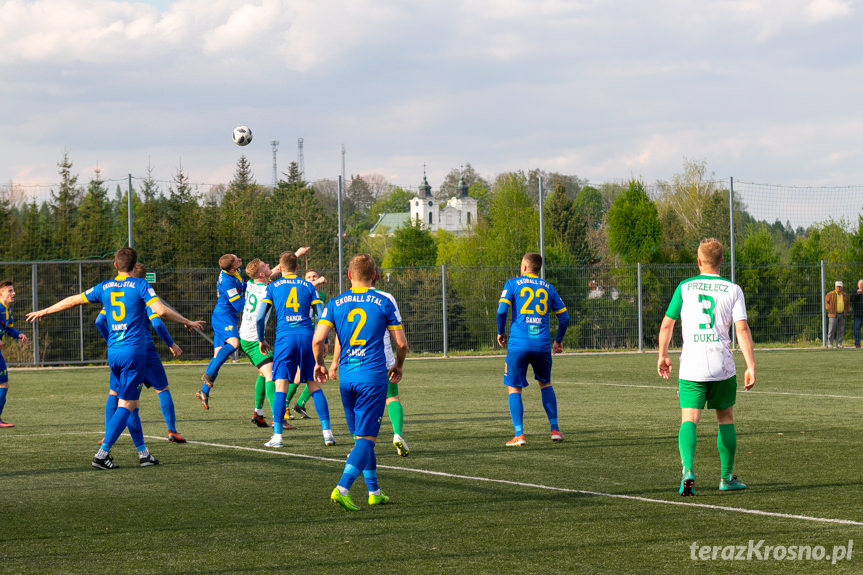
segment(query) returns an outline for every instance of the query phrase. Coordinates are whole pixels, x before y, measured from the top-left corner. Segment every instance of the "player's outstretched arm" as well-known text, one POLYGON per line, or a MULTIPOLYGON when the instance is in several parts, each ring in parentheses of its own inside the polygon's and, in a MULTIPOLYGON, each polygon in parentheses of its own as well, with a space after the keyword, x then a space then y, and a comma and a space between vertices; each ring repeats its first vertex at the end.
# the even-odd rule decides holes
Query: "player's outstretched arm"
POLYGON ((664 379, 669 379, 673 366, 668 355, 669 348, 675 323, 675 320, 666 316, 663 319, 659 332, 659 355, 657 365, 657 373, 664 379))
POLYGON ((47 315, 70 309, 74 307, 88 303, 80 294, 76 294, 63 299, 49 307, 43 309, 28 313, 24 319, 28 322, 33 322, 47 315))
POLYGON ((333 352, 333 358, 330 364, 328 372, 329 378, 333 380, 338 380, 338 370, 341 350, 340 343, 337 337, 334 337, 335 340, 333 352))
POLYGON ((160 300, 155 300, 150 304, 150 308, 161 317, 182 325, 188 329, 202 330, 205 322, 200 320, 196 321, 192 321, 186 318, 166 305, 160 300))
POLYGON ((317 326, 313 337, 312 346, 316 364, 314 370, 314 377, 316 382, 323 383, 328 380, 328 371, 325 365, 324 366, 327 345, 326 341, 330 330, 330 324, 323 322, 319 322, 317 326))
POLYGON ((402 377, 404 361, 408 350, 408 343, 403 329, 400 329, 391 331, 394 347, 396 363, 388 370, 389 377, 389 381, 393 383, 399 383, 402 377))
POLYGON ((744 375, 744 391, 748 391, 754 386, 756 381, 754 353, 754 343, 752 338, 751 331, 746 320, 735 321, 735 326, 738 343, 745 360, 747 368, 744 375))

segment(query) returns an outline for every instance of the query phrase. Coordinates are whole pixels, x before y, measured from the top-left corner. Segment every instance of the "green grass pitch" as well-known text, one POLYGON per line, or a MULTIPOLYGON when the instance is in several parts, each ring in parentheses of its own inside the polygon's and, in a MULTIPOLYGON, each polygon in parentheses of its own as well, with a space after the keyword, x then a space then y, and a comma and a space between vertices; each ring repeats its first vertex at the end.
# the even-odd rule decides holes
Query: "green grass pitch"
POLYGON ((718 493, 717 427, 712 412, 706 412, 699 427, 694 498, 677 497, 680 470, 676 444, 679 421, 675 386, 655 375, 655 353, 556 356, 553 373, 565 442, 552 444, 536 384, 524 394, 526 447, 504 448, 512 433, 502 378, 503 358, 409 360, 400 386, 411 457, 399 458, 390 443, 391 429, 385 416, 377 452, 380 484, 392 500, 389 505, 369 509, 361 479, 351 491, 361 511, 348 515, 328 500, 351 445, 335 383, 325 385, 338 446, 324 447, 317 419, 296 421, 299 431, 286 431, 284 449, 264 448, 270 432, 250 424, 255 373, 247 363, 225 366, 211 396, 211 411, 203 411, 194 396, 203 366, 168 366, 180 431, 190 443, 169 445, 155 393, 143 391, 141 412, 149 447, 163 464, 140 469, 130 439, 124 434, 112 452, 121 469, 101 472, 89 466, 102 432, 103 408, 108 376, 106 368, 11 370, 9 399, 2 418, 17 425, 0 433, 0 573, 620 573, 862 573, 863 565, 863 388, 860 350, 757 351, 758 383, 754 392, 737 394, 738 450, 735 471, 750 488, 738 493, 718 493), (754 556, 748 561, 691 559, 691 544, 722 547, 747 545, 751 539, 769 546, 824 546, 827 553, 853 539, 851 560, 792 561, 754 556))

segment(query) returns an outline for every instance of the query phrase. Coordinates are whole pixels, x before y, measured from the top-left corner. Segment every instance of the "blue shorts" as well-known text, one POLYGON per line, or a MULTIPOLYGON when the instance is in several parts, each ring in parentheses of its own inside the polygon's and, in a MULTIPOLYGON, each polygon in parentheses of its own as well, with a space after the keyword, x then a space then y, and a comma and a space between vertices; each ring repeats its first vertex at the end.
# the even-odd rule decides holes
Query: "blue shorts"
POLYGON ((273 369, 273 380, 284 379, 293 382, 299 366, 300 372, 300 381, 313 381, 315 361, 312 349, 312 343, 313 331, 309 331, 296 334, 277 336, 274 346, 273 369))
POLYGON ((541 383, 549 383, 551 379, 551 372, 552 360, 550 351, 534 351, 512 350, 508 347, 506 356, 504 384, 511 387, 523 388, 529 385, 526 377, 528 364, 533 368, 534 378, 541 383))
MULTIPOLYGON (((165 370, 160 358, 155 348, 147 348, 147 362, 144 386, 148 388, 153 388, 158 391, 162 391, 168 387, 168 382, 165 370)), ((109 390, 119 393, 119 386, 112 369, 109 384, 109 390)))
POLYGON ((140 393, 145 381, 147 369, 147 353, 137 353, 131 354, 126 353, 108 357, 108 361, 111 372, 111 379, 120 400, 135 401, 140 398, 140 393))
POLYGON ((377 437, 380 429, 382 416, 386 406, 387 388, 386 382, 380 383, 353 383, 341 381, 340 386, 340 392, 349 432, 355 436, 366 436, 377 437))
POLYGON ((239 320, 215 315, 211 317, 211 323, 214 332, 213 343, 213 348, 218 348, 224 346, 228 338, 235 338, 239 339, 239 320))
POLYGON ((0 353, 0 383, 8 383, 8 371, 7 366, 3 357, 0 353))

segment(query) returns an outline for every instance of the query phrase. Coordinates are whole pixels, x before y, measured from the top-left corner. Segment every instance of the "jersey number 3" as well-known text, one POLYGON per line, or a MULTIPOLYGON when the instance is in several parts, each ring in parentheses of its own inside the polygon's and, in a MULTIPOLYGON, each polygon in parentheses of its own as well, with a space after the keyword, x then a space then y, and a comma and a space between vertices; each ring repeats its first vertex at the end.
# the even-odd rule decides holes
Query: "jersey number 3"
POLYGON ((708 316, 709 320, 709 323, 699 325, 699 329, 713 329, 715 322, 715 301, 713 297, 705 294, 699 294, 698 303, 708 302, 706 306, 702 310, 704 314, 708 316))

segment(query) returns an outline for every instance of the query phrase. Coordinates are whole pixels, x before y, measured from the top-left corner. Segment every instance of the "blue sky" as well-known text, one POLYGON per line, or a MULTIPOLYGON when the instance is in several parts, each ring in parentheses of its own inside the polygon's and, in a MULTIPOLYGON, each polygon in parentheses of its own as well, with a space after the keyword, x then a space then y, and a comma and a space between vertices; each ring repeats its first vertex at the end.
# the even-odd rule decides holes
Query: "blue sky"
POLYGON ((425 0, 185 0, 150 2, 91 0, 0 0, 0 134, 0 184, 36 185, 57 182, 57 164, 66 150, 83 182, 89 179, 97 165, 108 180, 144 175, 149 164, 156 179, 169 181, 180 165, 195 183, 227 183, 242 152, 250 159, 257 182, 268 184, 272 178, 271 140, 279 140, 279 172, 297 155, 297 138, 303 137, 307 180, 338 177, 341 169, 341 145, 345 144, 347 174, 379 174, 398 186, 418 186, 425 164, 433 187, 452 169, 468 162, 487 179, 505 171, 539 169, 575 175, 595 183, 638 177, 650 182, 681 172, 684 158, 704 160, 717 178, 802 186, 863 185, 863 77, 861 0, 654 0, 425 0), (242 150, 230 141, 231 128, 240 123, 253 128, 255 140, 242 150))

